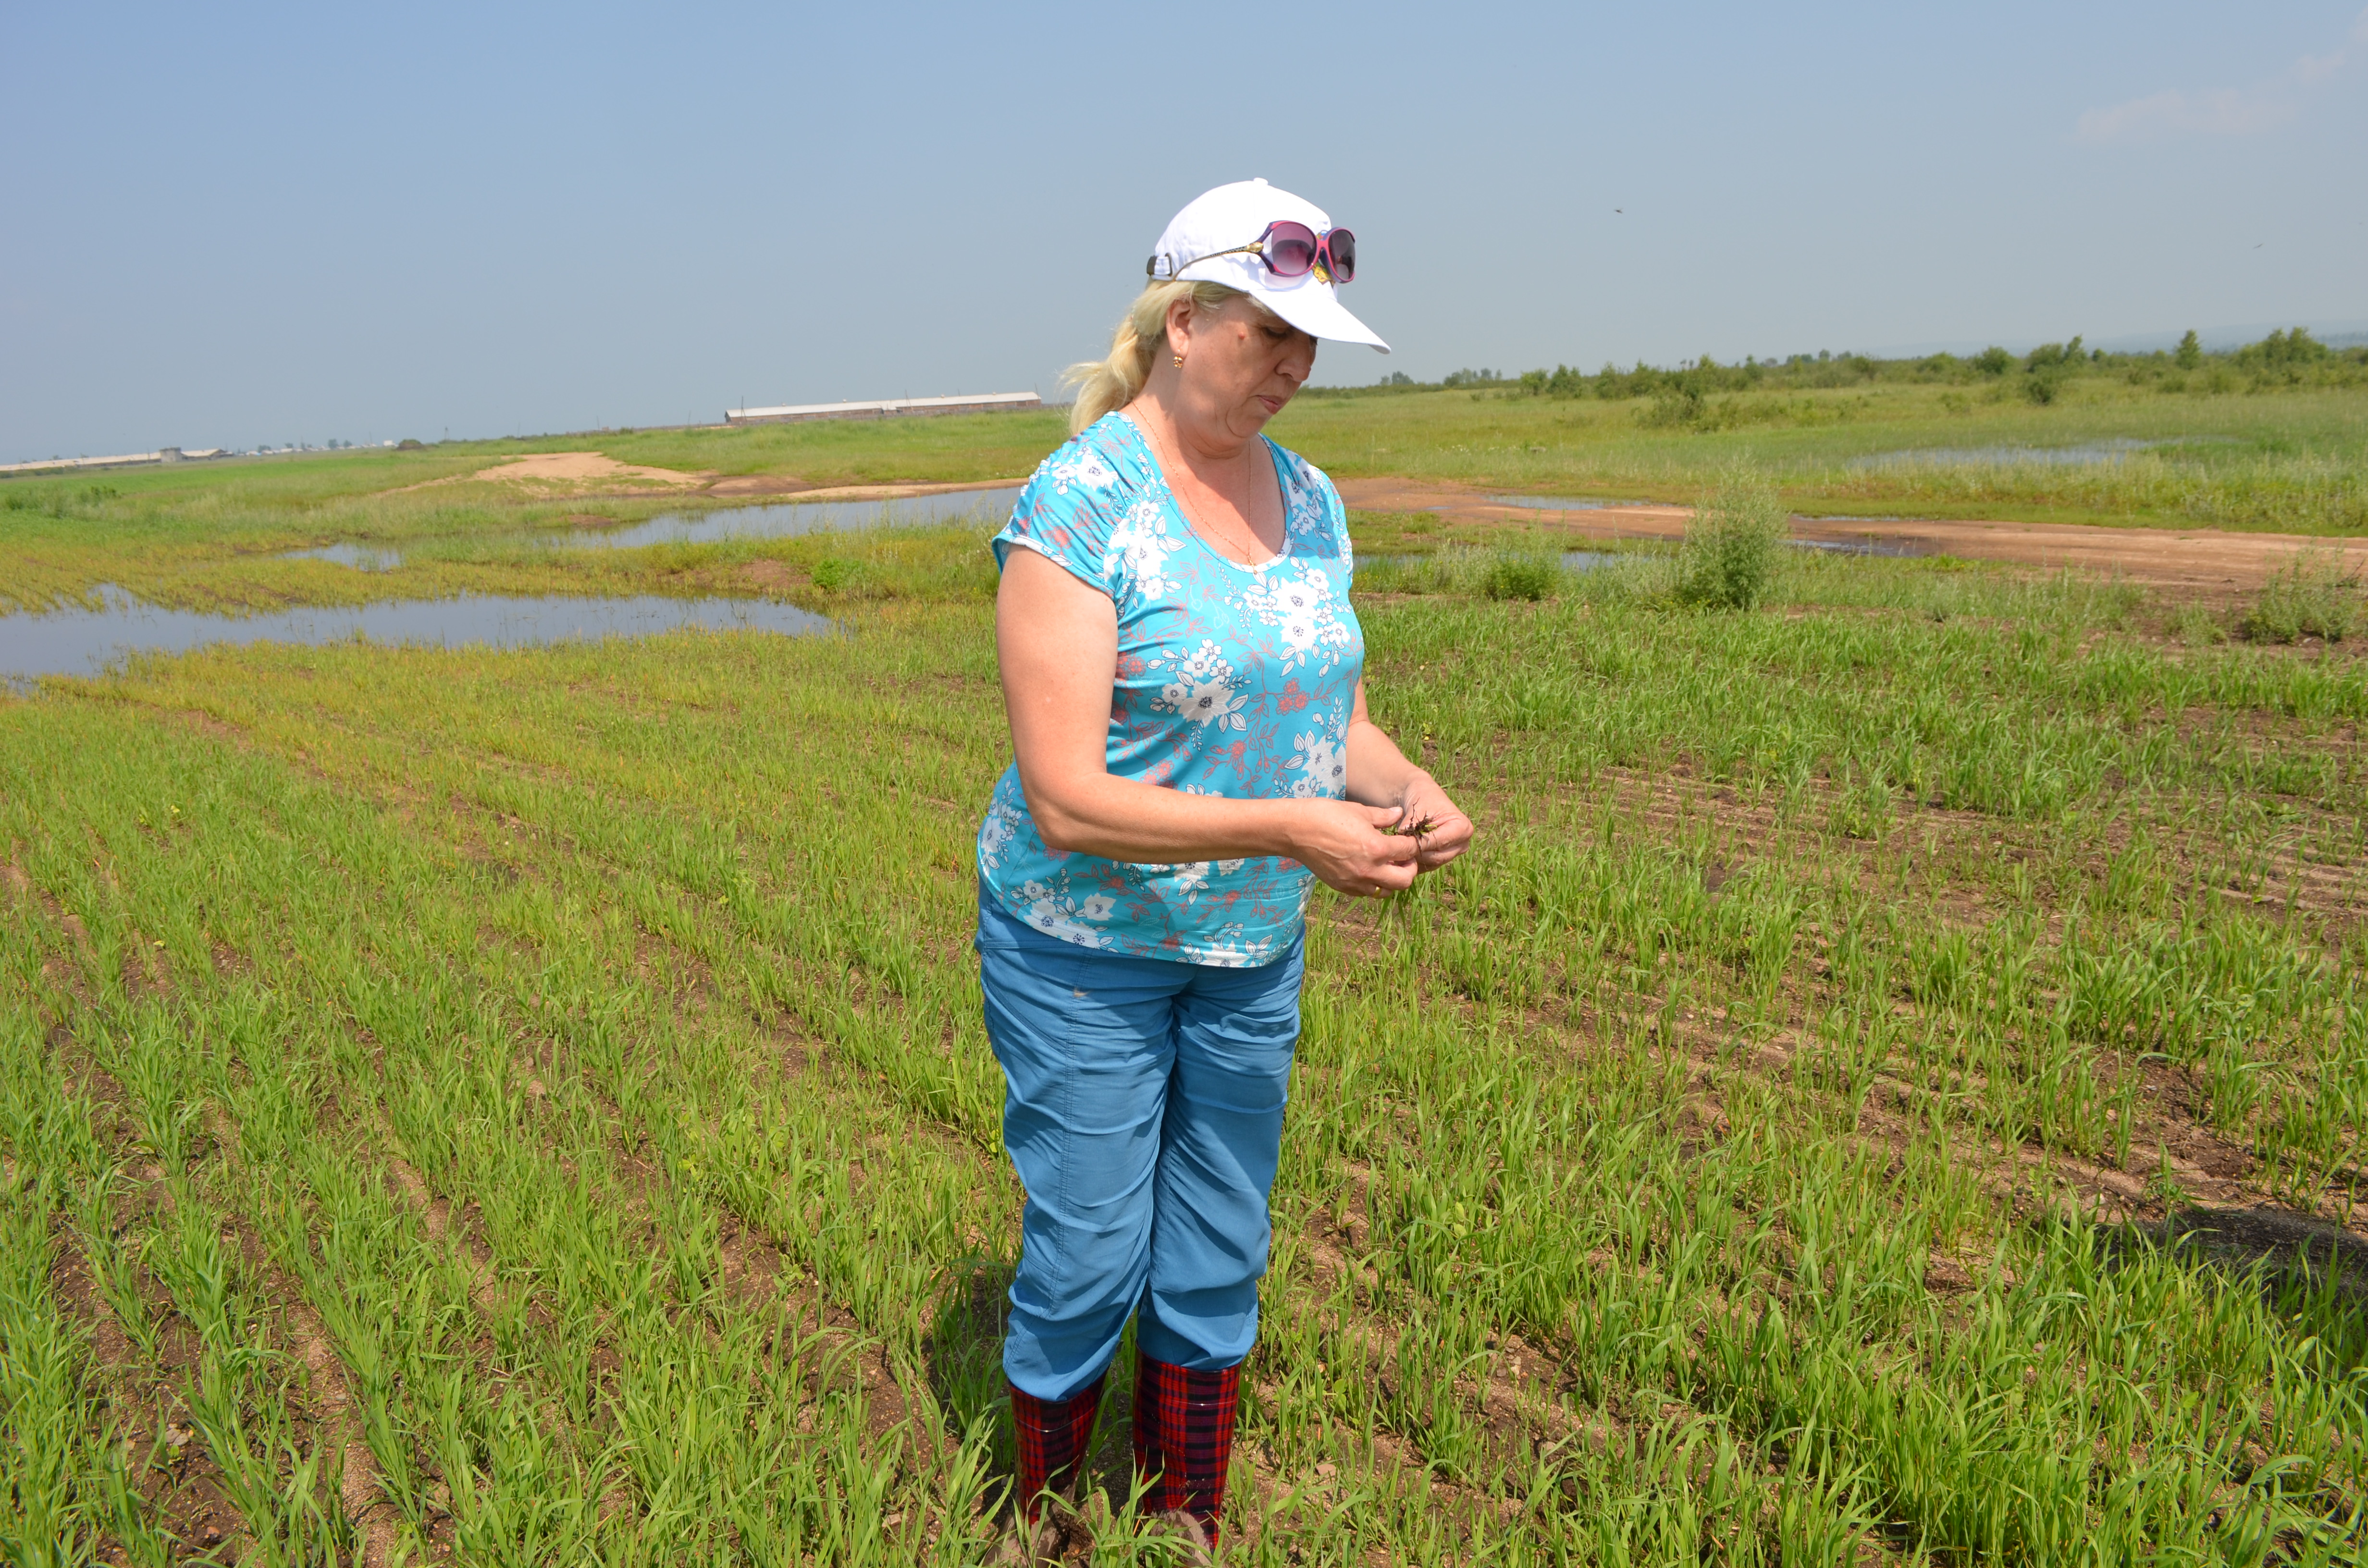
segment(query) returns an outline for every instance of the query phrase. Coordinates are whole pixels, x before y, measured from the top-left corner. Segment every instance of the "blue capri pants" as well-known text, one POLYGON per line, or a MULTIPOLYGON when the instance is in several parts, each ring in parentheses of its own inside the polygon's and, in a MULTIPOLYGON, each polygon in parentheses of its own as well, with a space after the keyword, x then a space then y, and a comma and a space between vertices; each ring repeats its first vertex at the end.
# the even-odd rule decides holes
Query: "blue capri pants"
POLYGON ((1106 954, 1042 934, 983 901, 978 931, 986 1033, 1007 1077, 1004 1142, 1026 1191, 1020 1262, 1013 1285, 1004 1366, 1012 1384, 1036 1398, 1064 1401, 1100 1376, 1114 1357, 1127 1318, 1138 1313, 1137 1346, 1155 1359, 1201 1371, 1241 1363, 1257 1337, 1258 1281, 1267 1267, 1270 1233, 1269 1211, 1299 1016, 1304 937, 1261 968, 1224 968, 1106 954))

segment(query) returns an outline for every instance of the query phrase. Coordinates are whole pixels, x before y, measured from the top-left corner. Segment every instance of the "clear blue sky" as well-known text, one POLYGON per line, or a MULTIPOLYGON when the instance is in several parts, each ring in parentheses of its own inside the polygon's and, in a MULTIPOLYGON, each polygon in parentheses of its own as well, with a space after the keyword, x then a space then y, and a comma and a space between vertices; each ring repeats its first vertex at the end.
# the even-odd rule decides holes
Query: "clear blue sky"
POLYGON ((1262 174, 1359 231, 1363 271, 1349 300, 1399 351, 1326 347, 1318 381, 1572 363, 2126 335, 2237 324, 2368 322, 2368 18, 2358 0, 1919 6, 164 6, 19 4, 0 14, 0 460, 155 447, 497 434, 711 419, 734 403, 1054 388, 1061 365, 1100 350, 1167 215, 1206 186, 1262 174))

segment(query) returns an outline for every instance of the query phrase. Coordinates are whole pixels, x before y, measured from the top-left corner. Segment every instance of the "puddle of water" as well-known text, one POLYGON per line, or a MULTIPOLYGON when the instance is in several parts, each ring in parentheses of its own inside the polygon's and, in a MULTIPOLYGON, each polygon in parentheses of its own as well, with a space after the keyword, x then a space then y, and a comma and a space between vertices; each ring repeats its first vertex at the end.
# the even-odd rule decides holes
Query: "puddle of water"
POLYGON ((762 600, 473 596, 444 600, 409 600, 355 607, 313 607, 245 618, 154 608, 109 585, 99 590, 106 608, 0 616, 0 680, 20 682, 40 676, 93 676, 133 652, 183 652, 202 646, 271 642, 314 644, 362 638, 380 643, 516 647, 567 641, 640 636, 694 627, 716 631, 750 630, 801 636, 830 631, 832 621, 794 607, 762 600))
POLYGON ((979 514, 1008 515, 1021 491, 1015 486, 887 501, 798 502, 724 509, 694 516, 670 514, 614 530, 586 531, 565 536, 564 542, 576 547, 625 548, 668 542, 705 542, 718 540, 780 537, 882 527, 917 527, 979 514))
POLYGON ((325 546, 283 552, 279 559, 319 559, 370 572, 392 570, 400 564, 403 556, 398 551, 349 543, 337 543, 325 546))
POLYGON ((1486 500, 1492 505, 1554 511, 1585 511, 1646 504, 1635 501, 1589 497, 1573 497, 1500 494, 1488 496, 1486 500))
POLYGON ((2118 461, 2131 453, 2178 443, 2160 440, 2117 438, 2062 447, 2045 448, 1997 446, 1975 448, 1942 448, 1910 449, 1869 455, 1849 460, 1848 467, 1858 469, 1902 466, 2092 466, 2118 461))
POLYGON ((1865 557, 1906 559, 1920 558, 1936 553, 1931 548, 1918 541, 1894 540, 1815 540, 1793 539, 1785 541, 1793 547, 1824 552, 1865 557))
MULTIPOLYGON (((487 535, 479 542, 546 546, 554 549, 626 549, 662 543, 698 543, 726 540, 787 537, 883 527, 920 527, 978 514, 1007 516, 1021 491, 1013 486, 884 501, 791 502, 722 509, 697 515, 666 514, 630 527, 487 535)), ((400 565, 404 555, 399 548, 341 543, 286 552, 281 559, 325 559, 365 571, 385 571, 400 565)))

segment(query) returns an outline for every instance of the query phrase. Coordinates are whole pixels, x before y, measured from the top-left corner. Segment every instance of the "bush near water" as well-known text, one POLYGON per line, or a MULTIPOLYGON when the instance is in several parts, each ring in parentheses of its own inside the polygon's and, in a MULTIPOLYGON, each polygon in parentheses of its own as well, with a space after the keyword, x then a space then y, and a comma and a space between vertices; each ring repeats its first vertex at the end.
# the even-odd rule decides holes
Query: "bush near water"
POLYGON ((1702 498, 1689 523, 1680 551, 1676 597, 1680 603, 1739 610, 1753 609, 1764 598, 1789 533, 1789 518, 1770 485, 1748 471, 1735 470, 1723 476, 1717 487, 1702 498))

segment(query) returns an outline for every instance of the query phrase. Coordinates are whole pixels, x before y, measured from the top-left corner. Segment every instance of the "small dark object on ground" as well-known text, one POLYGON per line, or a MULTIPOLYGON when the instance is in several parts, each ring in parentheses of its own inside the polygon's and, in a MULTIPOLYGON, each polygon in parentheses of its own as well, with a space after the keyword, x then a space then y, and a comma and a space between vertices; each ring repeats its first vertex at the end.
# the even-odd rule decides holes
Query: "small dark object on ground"
POLYGON ((2118 1253, 2137 1244, 2166 1248, 2240 1272, 2260 1265, 2267 1283, 2291 1282, 2317 1288, 2332 1281, 2333 1290, 2356 1308, 2368 1309, 2368 1241, 2328 1221, 2267 1206, 2238 1210, 2193 1207, 2180 1210, 2159 1224, 2132 1223, 2107 1231, 2107 1245, 2118 1253))

